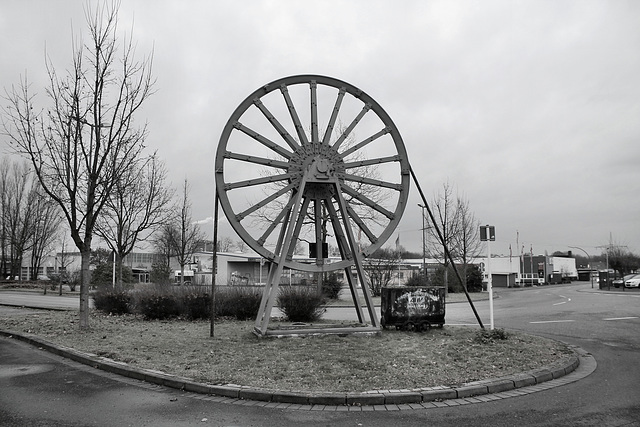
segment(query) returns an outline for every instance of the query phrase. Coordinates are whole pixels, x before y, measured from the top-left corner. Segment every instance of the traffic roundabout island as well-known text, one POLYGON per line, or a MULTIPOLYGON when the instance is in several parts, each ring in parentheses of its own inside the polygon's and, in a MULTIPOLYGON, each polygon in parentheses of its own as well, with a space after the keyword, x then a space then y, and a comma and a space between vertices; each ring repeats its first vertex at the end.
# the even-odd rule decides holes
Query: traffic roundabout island
POLYGON ((237 404, 247 404, 271 407, 316 410, 380 410, 423 409, 447 406, 454 406, 485 402, 521 396, 557 387, 577 381, 591 374, 596 368, 596 362, 592 355, 575 346, 569 346, 573 353, 570 357, 556 363, 537 369, 507 376, 476 381, 453 386, 442 386, 406 389, 375 390, 363 392, 302 392, 273 390, 232 384, 207 384, 164 372, 136 367, 104 357, 55 344, 38 337, 4 330, 0 330, 0 335, 7 339, 12 339, 24 342, 49 352, 102 371, 137 380, 204 396, 209 400, 237 404))

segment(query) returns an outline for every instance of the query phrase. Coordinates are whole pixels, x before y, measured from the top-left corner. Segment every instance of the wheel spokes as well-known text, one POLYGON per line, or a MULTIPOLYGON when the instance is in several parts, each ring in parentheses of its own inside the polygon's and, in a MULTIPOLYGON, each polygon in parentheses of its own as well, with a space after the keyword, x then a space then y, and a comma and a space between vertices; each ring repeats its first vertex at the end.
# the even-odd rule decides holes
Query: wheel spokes
POLYGON ((308 145, 308 140, 301 122, 289 93, 287 86, 283 84, 280 86, 280 90, 284 98, 290 115, 293 122, 301 145, 308 145))
POLYGON ((282 174, 265 177, 252 179, 231 183, 225 184, 225 190, 231 190, 239 188, 255 186, 270 183, 287 180, 292 178, 292 175, 288 173, 282 174))
POLYGON ((388 188, 400 191, 402 190, 402 185, 374 179, 366 177, 349 174, 344 174, 344 180, 349 181, 357 182, 374 186, 388 188))
POLYGON ((384 163, 397 162, 401 160, 400 155, 391 156, 360 161, 350 162, 344 163, 344 168, 349 169, 361 167, 365 166, 378 165, 384 163))
POLYGON ((294 139, 270 111, 262 102, 259 98, 254 100, 254 105, 262 112, 265 117, 278 132, 287 144, 295 151, 299 146, 294 139))
POLYGON ((323 144, 328 145, 338 116, 342 102, 346 93, 346 88, 342 86, 339 90, 329 122, 323 138, 323 144))
POLYGON ((290 159, 293 153, 285 149, 264 136, 239 122, 234 123, 234 127, 254 139, 283 157, 287 159, 290 159))
POLYGON ((349 155, 381 137, 391 132, 391 130, 389 127, 385 127, 385 128, 376 133, 368 138, 341 153, 341 157, 344 159, 349 155))
POLYGON ((293 205, 295 201, 294 197, 290 197, 290 199, 282 210, 277 216, 270 224, 262 235, 257 241, 260 246, 264 247, 265 242, 275 229, 282 221, 285 216, 289 214, 293 205))
POLYGON ((365 115, 371 108, 371 104, 365 104, 358 115, 353 120, 334 144, 333 147, 336 150, 338 150, 341 144, 345 141, 348 136, 365 115))
POLYGON ((246 217, 252 213, 264 207, 270 203, 286 193, 295 187, 296 183, 291 183, 275 193, 252 206, 248 209, 236 215, 236 220, 241 221, 246 217))
POLYGON ((363 194, 362 194, 345 184, 342 184, 341 189, 347 194, 387 217, 389 219, 393 219, 395 215, 391 212, 381 206, 363 194))
POLYGON ((317 83, 314 79, 310 83, 310 88, 311 110, 311 135, 312 143, 318 143, 319 141, 318 121, 317 98, 317 83))
POLYGON ((242 161, 256 164, 263 165, 286 170, 290 166, 287 162, 264 158, 256 156, 251 156, 243 154, 226 151, 224 157, 228 159, 232 159, 242 161))
POLYGON ((371 243, 376 243, 378 239, 375 235, 369 228, 362 219, 355 211, 351 206, 347 205, 347 212, 350 217, 365 234, 371 243))

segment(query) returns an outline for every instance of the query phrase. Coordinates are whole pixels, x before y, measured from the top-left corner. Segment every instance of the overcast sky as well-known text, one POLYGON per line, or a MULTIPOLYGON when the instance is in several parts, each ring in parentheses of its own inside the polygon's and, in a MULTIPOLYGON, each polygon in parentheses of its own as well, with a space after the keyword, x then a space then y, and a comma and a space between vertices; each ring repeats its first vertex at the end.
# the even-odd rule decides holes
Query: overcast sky
MULTIPOLYGON (((185 178, 190 182, 195 219, 204 219, 213 215, 213 158, 222 127, 238 104, 257 88, 278 78, 299 74, 322 74, 346 81, 368 93, 387 111, 401 132, 411 162, 429 198, 447 181, 467 199, 478 221, 496 226, 497 242, 491 247, 495 253, 518 253, 515 241, 538 254, 579 246, 591 254, 599 254, 610 239, 638 253, 640 245, 640 1, 454 1, 193 1, 121 0, 120 30, 133 33, 139 55, 153 51, 157 91, 137 117, 148 122, 150 134, 147 142, 168 164, 172 184, 178 189, 185 178)), ((9 88, 25 74, 42 97, 46 80, 44 50, 60 70, 70 66, 72 34, 86 31, 82 1, 1 1, 0 6, 0 88, 9 88)), ((412 183, 407 209, 396 233, 405 248, 419 252, 421 223, 418 193, 412 183)), ((234 238, 227 226, 220 233, 234 238)))

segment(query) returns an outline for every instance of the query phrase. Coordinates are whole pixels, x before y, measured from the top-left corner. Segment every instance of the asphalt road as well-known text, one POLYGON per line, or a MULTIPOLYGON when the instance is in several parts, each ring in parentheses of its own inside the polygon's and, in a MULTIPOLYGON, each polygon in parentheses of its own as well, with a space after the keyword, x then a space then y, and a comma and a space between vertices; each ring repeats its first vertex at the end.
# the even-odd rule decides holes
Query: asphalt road
MULTIPOLYGON (((54 291, 50 291, 45 295, 40 292, 29 292, 9 290, 10 291, 0 291, 0 304, 19 306, 44 308, 56 310, 79 310, 79 295, 59 295, 54 291)), ((89 303, 90 307, 93 307, 93 300, 90 298, 89 303)))
MULTIPOLYGON (((0 426, 174 426, 178 425, 247 426, 387 426, 391 425, 428 426, 640 426, 640 291, 593 292, 589 283, 578 284, 497 291, 499 298, 494 301, 494 320, 496 327, 519 330, 560 340, 578 346, 592 354, 598 363, 595 372, 580 381, 519 397, 462 406, 418 410, 343 412, 334 407, 316 411, 271 408, 258 405, 214 402, 209 398, 123 378, 63 359, 14 340, 0 338, 0 426)), ((465 303, 447 304, 447 324, 477 324, 472 311, 465 303)), ((489 325, 488 301, 476 305, 484 324, 489 325)))

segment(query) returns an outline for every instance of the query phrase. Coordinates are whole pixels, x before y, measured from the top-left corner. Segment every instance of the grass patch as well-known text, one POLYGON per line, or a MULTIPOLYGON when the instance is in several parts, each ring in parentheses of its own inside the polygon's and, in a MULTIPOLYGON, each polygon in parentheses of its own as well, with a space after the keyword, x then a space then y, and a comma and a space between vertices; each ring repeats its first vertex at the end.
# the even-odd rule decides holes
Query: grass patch
POLYGON ((386 330, 378 337, 341 337, 335 336, 277 339, 258 339, 252 333, 254 323, 250 321, 225 321, 215 324, 215 338, 209 338, 209 321, 145 320, 139 315, 111 316, 92 311, 89 331, 79 331, 76 312, 43 312, 31 311, 26 314, 17 314, 0 317, 2 329, 28 335, 34 335, 53 343, 100 355, 138 367, 157 370, 212 384, 237 384, 276 390, 356 392, 379 389, 408 389, 441 385, 448 386, 521 372, 541 367, 570 357, 571 351, 561 343, 511 331, 502 340, 494 336, 478 338, 478 328, 448 327, 433 329, 425 334, 386 330))

